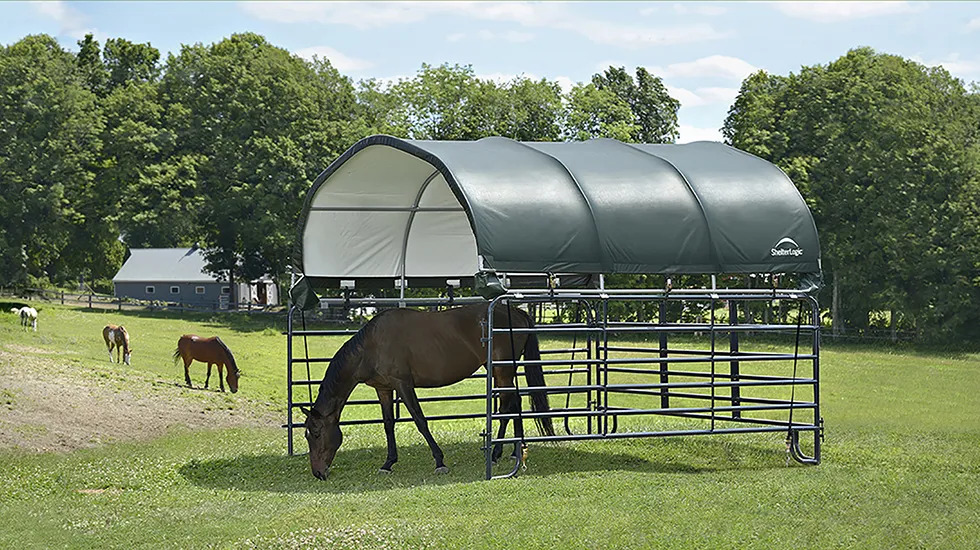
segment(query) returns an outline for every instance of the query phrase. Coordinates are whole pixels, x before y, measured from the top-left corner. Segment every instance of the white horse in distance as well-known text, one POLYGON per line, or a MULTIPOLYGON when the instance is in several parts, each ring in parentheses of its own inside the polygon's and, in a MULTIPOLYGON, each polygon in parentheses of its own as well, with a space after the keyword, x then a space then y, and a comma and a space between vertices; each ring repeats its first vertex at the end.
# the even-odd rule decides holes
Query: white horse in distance
POLYGON ((10 311, 20 316, 21 325, 26 329, 31 326, 36 333, 37 330, 37 324, 38 312, 32 307, 25 306, 20 308, 11 308, 10 311))

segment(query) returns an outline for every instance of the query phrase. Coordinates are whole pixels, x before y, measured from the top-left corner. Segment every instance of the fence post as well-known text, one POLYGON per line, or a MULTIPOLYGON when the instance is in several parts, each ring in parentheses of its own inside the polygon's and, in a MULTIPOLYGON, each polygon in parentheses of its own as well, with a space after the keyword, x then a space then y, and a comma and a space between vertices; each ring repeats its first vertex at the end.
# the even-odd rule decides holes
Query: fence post
POLYGON ((120 311, 121 311, 122 299, 123 298, 118 298, 117 301, 117 310, 120 311))
POLYGON ((88 308, 91 309, 92 307, 92 296, 91 292, 88 296, 88 308))

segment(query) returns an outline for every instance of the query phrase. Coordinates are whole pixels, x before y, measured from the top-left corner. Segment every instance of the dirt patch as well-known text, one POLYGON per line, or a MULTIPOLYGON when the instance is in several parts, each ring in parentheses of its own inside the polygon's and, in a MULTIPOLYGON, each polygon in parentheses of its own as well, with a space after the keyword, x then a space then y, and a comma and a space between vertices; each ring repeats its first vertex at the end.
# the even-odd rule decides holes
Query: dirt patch
POLYGON ((153 438, 178 425, 194 429, 276 425, 280 419, 271 412, 249 404, 246 398, 204 390, 192 390, 169 381, 133 380, 110 376, 69 364, 49 356, 36 356, 44 350, 0 348, 0 449, 19 449, 38 452, 51 451, 68 451, 112 442, 153 438))

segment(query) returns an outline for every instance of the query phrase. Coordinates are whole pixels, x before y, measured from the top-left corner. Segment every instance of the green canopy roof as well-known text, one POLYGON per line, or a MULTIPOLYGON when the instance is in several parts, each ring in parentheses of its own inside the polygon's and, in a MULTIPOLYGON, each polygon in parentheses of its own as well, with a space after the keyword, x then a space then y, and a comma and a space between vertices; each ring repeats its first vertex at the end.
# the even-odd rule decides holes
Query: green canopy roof
POLYGON ((305 275, 312 278, 390 278, 469 277, 483 268, 512 273, 815 273, 820 271, 819 240, 812 216, 795 186, 781 170, 766 161, 720 143, 701 142, 679 145, 628 144, 606 138, 580 142, 519 142, 497 136, 474 141, 417 141, 378 135, 357 142, 319 176, 309 192, 301 219, 301 265, 305 275))

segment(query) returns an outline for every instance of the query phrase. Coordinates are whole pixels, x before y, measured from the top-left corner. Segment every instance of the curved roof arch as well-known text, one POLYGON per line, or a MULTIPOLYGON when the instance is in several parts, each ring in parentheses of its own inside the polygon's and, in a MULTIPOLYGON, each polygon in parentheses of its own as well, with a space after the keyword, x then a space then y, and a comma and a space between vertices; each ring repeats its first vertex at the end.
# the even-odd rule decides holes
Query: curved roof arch
POLYGON ((306 198, 300 225, 302 273, 311 278, 416 278, 469 277, 484 268, 513 273, 814 273, 820 271, 819 241, 813 218, 798 190, 783 172, 768 162, 718 142, 698 142, 680 145, 627 144, 607 138, 580 142, 519 142, 497 136, 474 141, 406 140, 380 135, 362 139, 337 159, 315 181, 306 198))

